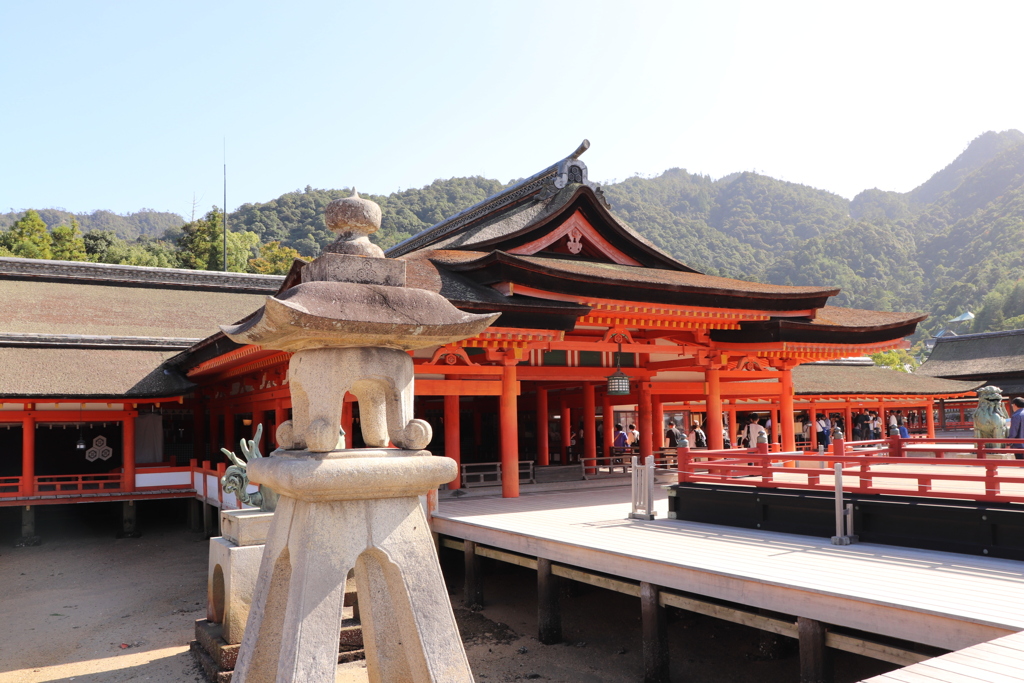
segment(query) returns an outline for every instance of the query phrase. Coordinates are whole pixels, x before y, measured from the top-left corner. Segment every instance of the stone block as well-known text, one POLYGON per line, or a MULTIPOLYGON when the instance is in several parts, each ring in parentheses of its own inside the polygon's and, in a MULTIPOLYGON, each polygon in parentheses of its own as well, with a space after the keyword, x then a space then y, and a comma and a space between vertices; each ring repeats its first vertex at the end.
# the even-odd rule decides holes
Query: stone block
POLYGON ((274 512, 265 512, 258 509, 243 509, 241 510, 228 510, 221 513, 222 536, 238 546, 261 545, 265 543, 274 512))
POLYGON ((331 253, 325 253, 305 266, 302 271, 302 282, 321 281, 336 281, 362 284, 401 287, 406 286, 406 262, 402 260, 371 258, 365 256, 331 253))
POLYGON ((241 642, 250 608, 264 548, 263 544, 242 546, 235 544, 223 537, 210 539, 208 586, 208 621, 222 625, 224 640, 231 645, 241 642))

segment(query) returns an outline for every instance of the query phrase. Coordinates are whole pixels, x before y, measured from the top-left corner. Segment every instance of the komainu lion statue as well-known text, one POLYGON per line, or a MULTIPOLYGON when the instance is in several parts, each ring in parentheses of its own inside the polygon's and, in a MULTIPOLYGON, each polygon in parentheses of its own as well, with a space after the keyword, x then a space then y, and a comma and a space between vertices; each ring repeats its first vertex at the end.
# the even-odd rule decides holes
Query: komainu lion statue
POLYGON ((1004 398, 1001 393, 1001 388, 989 385, 976 390, 978 397, 978 407, 974 413, 973 419, 975 438, 1002 438, 1006 436, 1007 432, 1006 422, 1008 415, 1004 406, 1004 398))

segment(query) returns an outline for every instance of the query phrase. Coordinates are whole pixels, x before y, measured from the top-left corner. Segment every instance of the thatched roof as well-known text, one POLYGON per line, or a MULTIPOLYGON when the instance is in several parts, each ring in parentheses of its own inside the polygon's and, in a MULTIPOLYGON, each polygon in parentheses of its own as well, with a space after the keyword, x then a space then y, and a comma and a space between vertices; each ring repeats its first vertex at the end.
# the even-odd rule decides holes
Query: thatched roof
POLYGON ((1024 330, 1007 331, 938 338, 929 359, 916 371, 920 374, 937 377, 987 380, 1000 386, 1000 378, 1024 378, 1024 330))
POLYGON ((160 367, 163 361, 174 355, 175 351, 121 349, 12 347, 0 349, 0 395, 4 398, 65 398, 78 397, 101 398, 133 398, 171 396, 183 395, 194 386, 175 371, 160 367))
POLYGON ((793 372, 794 392, 799 395, 918 395, 947 396, 972 392, 983 383, 976 381, 958 381, 925 376, 875 366, 817 363, 799 365, 793 372))

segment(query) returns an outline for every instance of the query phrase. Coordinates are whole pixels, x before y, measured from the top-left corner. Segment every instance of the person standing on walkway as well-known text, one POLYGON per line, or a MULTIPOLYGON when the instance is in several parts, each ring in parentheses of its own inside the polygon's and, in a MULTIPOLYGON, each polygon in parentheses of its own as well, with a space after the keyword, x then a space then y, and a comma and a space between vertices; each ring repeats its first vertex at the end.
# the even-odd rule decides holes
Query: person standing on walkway
MULTIPOLYGON (((1016 397, 1011 402, 1012 406, 1016 409, 1011 416, 1008 437, 1024 441, 1024 398, 1016 397)), ((1011 447, 1015 449, 1024 449, 1024 443, 1019 442, 1011 443, 1011 447)), ((1024 459, 1024 454, 1020 453, 1015 453, 1015 459, 1024 459)))
POLYGON ((675 449, 678 447, 678 442, 681 435, 680 431, 676 428, 674 420, 670 419, 668 422, 668 427, 665 434, 665 444, 666 448, 675 449))

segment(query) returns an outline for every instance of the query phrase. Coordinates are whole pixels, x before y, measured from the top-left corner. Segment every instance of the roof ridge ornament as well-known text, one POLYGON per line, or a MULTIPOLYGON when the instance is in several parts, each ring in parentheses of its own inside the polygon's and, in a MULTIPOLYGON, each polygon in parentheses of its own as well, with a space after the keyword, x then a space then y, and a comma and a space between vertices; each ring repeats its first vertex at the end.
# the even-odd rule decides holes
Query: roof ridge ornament
POLYGON ((584 153, 588 150, 591 144, 588 139, 584 139, 575 151, 567 158, 573 160, 577 159, 584 153))

